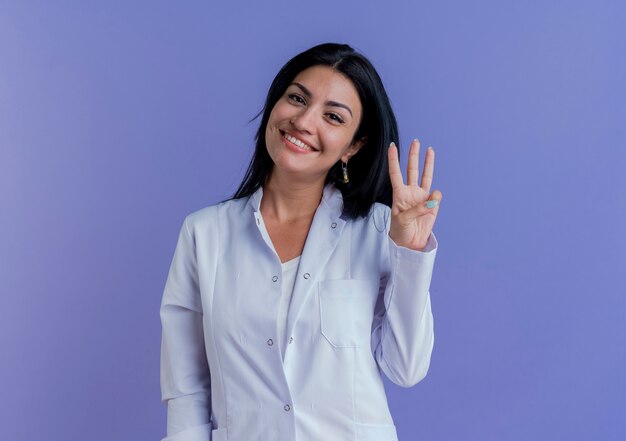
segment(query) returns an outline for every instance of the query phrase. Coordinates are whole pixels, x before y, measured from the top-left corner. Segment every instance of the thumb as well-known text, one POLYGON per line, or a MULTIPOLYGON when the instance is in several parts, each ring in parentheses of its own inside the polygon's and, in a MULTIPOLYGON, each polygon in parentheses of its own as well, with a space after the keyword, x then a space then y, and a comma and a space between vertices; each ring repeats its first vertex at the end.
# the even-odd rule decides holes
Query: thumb
POLYGON ((415 218, 428 213, 437 213, 441 201, 442 195, 440 191, 436 190, 430 196, 427 200, 408 210, 403 213, 405 215, 411 218, 415 218))

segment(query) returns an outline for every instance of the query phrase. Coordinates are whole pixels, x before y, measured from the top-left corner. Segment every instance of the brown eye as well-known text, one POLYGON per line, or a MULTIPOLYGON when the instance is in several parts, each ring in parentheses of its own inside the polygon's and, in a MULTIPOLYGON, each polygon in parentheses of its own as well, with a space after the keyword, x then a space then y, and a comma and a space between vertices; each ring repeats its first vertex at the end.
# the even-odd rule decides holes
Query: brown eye
POLYGON ((304 100, 298 95, 294 94, 289 94, 288 96, 291 100, 299 102, 304 104, 304 100))
POLYGON ((332 113, 329 114, 330 118, 340 123, 342 123, 344 122, 342 118, 339 115, 332 113))

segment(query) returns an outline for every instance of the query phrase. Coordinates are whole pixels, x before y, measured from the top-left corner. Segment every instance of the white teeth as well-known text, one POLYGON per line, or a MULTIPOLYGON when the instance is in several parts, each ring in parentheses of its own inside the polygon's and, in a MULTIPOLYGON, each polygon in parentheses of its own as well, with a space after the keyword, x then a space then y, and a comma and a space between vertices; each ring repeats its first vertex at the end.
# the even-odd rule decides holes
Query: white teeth
POLYGON ((296 138, 286 133, 284 135, 286 139, 287 139, 294 144, 303 149, 308 150, 313 150, 312 148, 296 138))

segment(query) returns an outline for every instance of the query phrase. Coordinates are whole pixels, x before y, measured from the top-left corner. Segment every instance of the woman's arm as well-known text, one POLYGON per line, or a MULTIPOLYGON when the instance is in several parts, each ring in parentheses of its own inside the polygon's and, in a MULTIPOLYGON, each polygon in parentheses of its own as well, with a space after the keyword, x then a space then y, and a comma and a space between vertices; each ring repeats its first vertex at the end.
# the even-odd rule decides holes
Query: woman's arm
POLYGON ((423 250, 419 251, 397 246, 387 234, 388 253, 384 252, 384 270, 380 288, 381 294, 376 305, 371 343, 373 354, 378 365, 391 381, 403 387, 411 387, 423 379, 427 374, 434 342, 434 329, 429 290, 438 243, 432 232, 423 250))
POLYGON ((163 294, 160 310, 162 329, 160 378, 162 401, 167 407, 167 437, 162 441, 205 441, 211 439, 211 379, 206 355, 202 320, 203 316, 199 290, 194 241, 187 226, 187 217, 179 232, 178 240, 163 294))
POLYGON ((378 364, 388 377, 395 383, 408 388, 424 378, 428 370, 434 341, 433 320, 431 309, 429 289, 437 247, 437 242, 432 231, 442 196, 438 189, 430 193, 434 170, 435 155, 432 147, 427 149, 421 181, 418 186, 418 167, 420 143, 415 138, 410 147, 407 169, 407 181, 405 185, 400 166, 397 146, 392 142, 388 150, 389 174, 393 192, 392 205, 385 213, 387 234, 384 243, 381 284, 384 295, 379 297, 375 310, 372 345, 373 353, 378 364))

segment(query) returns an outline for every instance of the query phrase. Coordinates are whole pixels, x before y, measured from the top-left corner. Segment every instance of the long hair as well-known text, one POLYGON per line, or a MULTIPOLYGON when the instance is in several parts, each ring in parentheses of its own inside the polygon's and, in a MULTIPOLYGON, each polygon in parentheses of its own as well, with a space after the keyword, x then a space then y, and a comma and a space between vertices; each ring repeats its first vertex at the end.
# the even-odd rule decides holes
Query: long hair
POLYGON ((275 105, 298 74, 307 68, 318 65, 328 66, 341 73, 351 80, 357 90, 363 109, 361 121, 352 141, 367 137, 366 142, 350 160, 349 174, 351 182, 344 184, 342 177, 341 160, 333 165, 326 176, 325 184, 332 182, 341 191, 343 199, 343 215, 349 218, 365 217, 375 201, 391 206, 392 200, 392 189, 388 171, 388 147, 392 140, 399 149, 398 129, 396 119, 382 81, 370 61, 347 44, 325 43, 313 47, 295 56, 282 67, 271 84, 263 108, 250 122, 262 115, 262 119, 255 137, 256 147, 244 177, 238 189, 230 199, 236 199, 252 195, 259 187, 264 185, 274 165, 266 147, 265 134, 270 114, 275 105))

